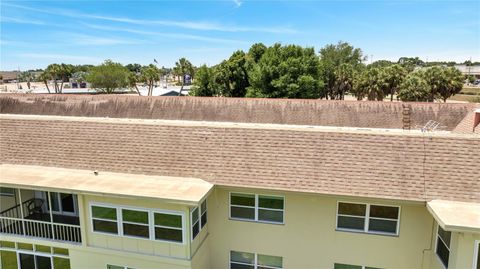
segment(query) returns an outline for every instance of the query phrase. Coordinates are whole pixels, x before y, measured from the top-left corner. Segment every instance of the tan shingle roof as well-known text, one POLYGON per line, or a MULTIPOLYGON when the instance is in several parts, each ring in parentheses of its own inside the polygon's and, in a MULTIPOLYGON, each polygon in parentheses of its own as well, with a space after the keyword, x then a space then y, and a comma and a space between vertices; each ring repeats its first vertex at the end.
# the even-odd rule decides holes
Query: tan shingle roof
POLYGON ((411 103, 389 102, 351 101, 280 99, 221 98, 191 97, 146 97, 115 95, 102 95, 98 96, 84 95, 59 95, 3 94, 0 98, 0 113, 21 114, 127 118, 159 119, 204 121, 239 122, 335 126, 374 128, 403 128, 403 119, 404 105, 411 107, 410 124, 412 128, 419 129, 430 120, 439 121, 441 130, 452 130, 478 105, 470 103, 411 103))
POLYGON ((480 136, 472 134, 439 134, 403 133, 397 131, 337 129, 320 127, 177 121, 156 121, 150 120, 31 116, 0 115, 0 161, 4 163, 48 166, 165 176, 194 177, 216 184, 223 185, 278 189, 282 190, 420 201, 436 199, 480 202, 480 136))

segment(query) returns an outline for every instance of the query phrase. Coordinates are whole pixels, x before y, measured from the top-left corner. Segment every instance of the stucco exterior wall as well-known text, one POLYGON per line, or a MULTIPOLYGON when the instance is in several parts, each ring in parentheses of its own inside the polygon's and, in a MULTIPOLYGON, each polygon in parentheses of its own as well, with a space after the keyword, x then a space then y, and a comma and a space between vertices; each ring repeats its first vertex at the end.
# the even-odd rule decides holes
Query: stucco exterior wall
POLYGON ((209 198, 209 228, 211 232, 210 245, 212 268, 227 268, 229 263, 229 251, 233 250, 279 256, 283 256, 284 268, 321 269, 333 268, 334 262, 393 269, 408 269, 424 268, 425 259, 430 259, 430 254, 433 218, 429 214, 424 204, 404 203, 363 199, 328 197, 324 196, 293 193, 283 193, 267 191, 257 191, 245 189, 229 189, 217 187, 209 198), (337 201, 368 202, 390 205, 401 205, 401 212, 399 236, 387 236, 335 231, 337 201), (285 225, 266 224, 233 220, 229 220, 229 191, 265 194, 285 195, 285 225))

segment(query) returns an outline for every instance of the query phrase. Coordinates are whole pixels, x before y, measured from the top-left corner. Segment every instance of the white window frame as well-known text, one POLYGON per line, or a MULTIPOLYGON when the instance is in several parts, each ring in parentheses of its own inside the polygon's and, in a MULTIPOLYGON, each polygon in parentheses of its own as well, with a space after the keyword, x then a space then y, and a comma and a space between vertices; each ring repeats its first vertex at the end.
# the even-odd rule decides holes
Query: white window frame
POLYGON ((401 208, 402 206, 371 203, 354 202, 348 201, 337 201, 336 216, 336 221, 335 226, 336 231, 343 231, 360 233, 380 235, 393 236, 399 236, 400 230, 401 208), (393 219, 370 217, 370 206, 394 207, 398 208, 398 216, 397 220, 396 233, 392 233, 375 231, 369 231, 369 223, 370 219, 393 221, 393 219), (365 218, 364 228, 363 230, 338 227, 338 216, 365 218), (339 214, 339 203, 366 205, 366 211, 364 217, 352 215, 339 214))
POLYGON ((94 234, 95 233, 106 235, 117 235, 117 236, 121 235, 121 228, 122 228, 119 220, 119 216, 120 212, 118 207, 112 205, 96 203, 90 203, 89 207, 91 230, 94 234), (92 208, 93 206, 109 208, 117 210, 116 211, 116 220, 97 218, 98 217, 93 217, 93 212, 92 208), (117 224, 117 233, 112 233, 99 231, 95 231, 94 229, 94 225, 93 220, 97 220, 115 223, 117 224))
POLYGON ((478 254, 480 251, 480 240, 475 240, 474 245, 474 254, 472 266, 472 269, 476 269, 478 264, 480 263, 480 259, 478 259, 478 254))
POLYGON ((40 196, 46 200, 44 201, 49 201, 49 197, 50 195, 50 199, 53 203, 54 198, 53 198, 52 194, 57 194, 55 199, 58 204, 59 210, 57 211, 52 209, 52 205, 49 205, 47 211, 51 209, 53 213, 61 215, 70 216, 78 216, 78 200, 77 195, 73 193, 61 192, 38 191, 35 191, 37 195, 38 192, 40 196), (63 209, 61 194, 68 194, 72 195, 73 203, 73 207, 74 211, 73 212, 65 211, 63 209))
POLYGON ((335 268, 335 264, 339 264, 351 266, 357 266, 362 268, 360 269, 366 269, 368 267, 375 268, 377 267, 368 266, 352 265, 353 264, 341 263, 335 262, 334 265, 335 268))
MULTIPOLYGON (((439 262, 443 268, 448 269, 448 265, 449 264, 445 265, 440 257, 437 252, 438 242, 439 238, 441 240, 443 244, 447 247, 449 254, 449 260, 450 262, 450 257, 451 251, 450 246, 447 246, 447 244, 441 238, 439 234, 439 228, 440 226, 437 222, 437 226, 435 234, 435 250, 434 248, 435 255, 439 262)), ((452 239, 450 235, 450 244, 452 239)))
POLYGON ((151 220, 150 211, 146 209, 141 208, 137 209, 122 207, 121 207, 117 209, 117 219, 118 217, 118 212, 120 212, 120 220, 121 232, 122 236, 127 237, 138 239, 150 239, 152 231, 151 226, 151 220), (137 211, 142 212, 147 212, 148 222, 147 224, 142 223, 138 223, 126 221, 123 220, 123 210, 137 211), (148 238, 139 236, 129 235, 124 234, 124 231, 123 224, 128 224, 142 226, 146 226, 148 229, 149 233, 148 238))
POLYGON ((190 214, 190 229, 191 241, 193 241, 201 232, 204 228, 206 228, 205 224, 202 228, 202 224, 203 224, 201 219, 204 213, 206 213, 207 215, 207 222, 208 224, 208 203, 206 203, 206 198, 199 203, 199 205, 191 209, 190 214), (197 235, 194 237, 193 233, 193 229, 194 225, 198 222, 199 227, 199 231, 197 235), (194 224, 193 221, 193 213, 195 210, 196 208, 197 210, 198 219, 194 224), (204 211, 201 210, 201 206, 204 201, 206 204, 206 210, 204 211))
POLYGON ((135 269, 135 268, 127 266, 123 266, 107 263, 109 264, 106 264, 105 268, 109 268, 107 267, 110 266, 120 267, 124 269, 135 269))
MULTIPOLYGON (((273 256, 275 255, 260 254, 251 252, 240 251, 233 251, 235 252, 240 252, 254 254, 254 264, 240 263, 242 262, 234 262, 232 263, 243 265, 251 266, 253 265, 254 267, 254 269, 257 269, 259 265, 258 264, 258 255, 273 256)), ((284 268, 283 263, 283 257, 281 256, 275 256, 277 257, 281 257, 282 259, 282 267, 273 267, 262 265, 260 265, 261 267, 273 269, 282 269, 284 268)), ((232 260, 231 253, 233 250, 231 251, 229 251, 229 269, 231 269, 232 260)))
POLYGON ((233 192, 229 192, 229 219, 232 220, 251 222, 265 223, 268 224, 284 225, 285 223, 285 210, 286 200, 285 196, 281 195, 262 194, 252 193, 239 192, 231 191, 233 192), (283 200, 283 209, 264 208, 260 207, 259 206, 259 196, 264 196, 278 198, 282 198, 283 200), (254 207, 248 206, 234 205, 233 206, 231 202, 232 194, 234 194, 253 195, 255 199, 255 205, 254 207), (267 210, 276 211, 282 212, 282 222, 277 222, 261 220, 258 219, 258 213, 259 209, 267 210), (236 207, 253 208, 254 208, 254 214, 255 218, 253 219, 247 219, 234 217, 233 218, 231 214, 232 210, 231 211, 232 206, 236 207))
POLYGON ((186 244, 186 239, 185 218, 183 212, 174 211, 166 210, 153 210, 151 216, 151 221, 152 225, 151 230, 152 240, 177 244, 186 244), (176 227, 172 227, 159 225, 155 225, 154 218, 154 213, 165 214, 181 216, 181 220, 182 226, 181 228, 176 227), (156 239, 155 236, 155 227, 170 229, 177 230, 181 230, 182 232, 182 242, 173 241, 169 240, 156 239))
MULTIPOLYGON (((174 244, 185 245, 187 241, 186 238, 186 231, 185 216, 184 212, 178 211, 148 208, 127 206, 123 205, 115 205, 104 203, 90 202, 89 204, 91 233, 93 233, 111 236, 124 237, 131 238, 139 240, 148 240, 153 241, 164 242, 174 244), (154 213, 166 214, 173 215, 177 215, 181 217, 182 221, 182 242, 173 241, 167 240, 155 239, 155 227, 162 227, 164 226, 156 225, 154 223, 154 213), (123 229, 123 220, 122 209, 132 210, 137 211, 144 211, 148 212, 149 224, 149 238, 140 237, 128 235, 125 235, 123 229), (106 207, 116 209, 117 215, 117 226, 118 234, 96 231, 93 228, 93 221, 92 206, 106 207)), ((171 229, 176 229, 178 228, 172 227, 165 227, 171 229)), ((101 221, 105 219, 94 218, 101 221)), ((111 220, 105 220, 105 221, 115 222, 111 220)), ((138 223, 130 223, 136 225, 138 223)))

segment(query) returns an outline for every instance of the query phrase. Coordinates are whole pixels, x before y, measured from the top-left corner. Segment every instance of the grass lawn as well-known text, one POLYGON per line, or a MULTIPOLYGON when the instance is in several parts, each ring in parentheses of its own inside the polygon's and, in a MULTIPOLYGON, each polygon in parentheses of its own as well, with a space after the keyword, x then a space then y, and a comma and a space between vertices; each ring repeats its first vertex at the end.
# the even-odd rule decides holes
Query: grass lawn
POLYGON ((473 102, 480 103, 480 87, 464 87, 462 91, 458 94, 455 95, 448 99, 451 100, 468 102, 473 102))

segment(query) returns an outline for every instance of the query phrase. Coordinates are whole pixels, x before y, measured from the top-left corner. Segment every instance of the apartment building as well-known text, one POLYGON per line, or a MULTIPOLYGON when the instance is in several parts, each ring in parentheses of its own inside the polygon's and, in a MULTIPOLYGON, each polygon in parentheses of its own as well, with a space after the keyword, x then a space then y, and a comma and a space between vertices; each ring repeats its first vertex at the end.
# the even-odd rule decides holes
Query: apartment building
POLYGON ((479 269, 480 221, 480 109, 476 104, 447 104, 210 98, 170 97, 149 98, 120 96, 63 96, 1 95, 0 101, 0 264, 3 269, 127 269, 187 269, 229 268, 234 269, 411 269, 479 269))

